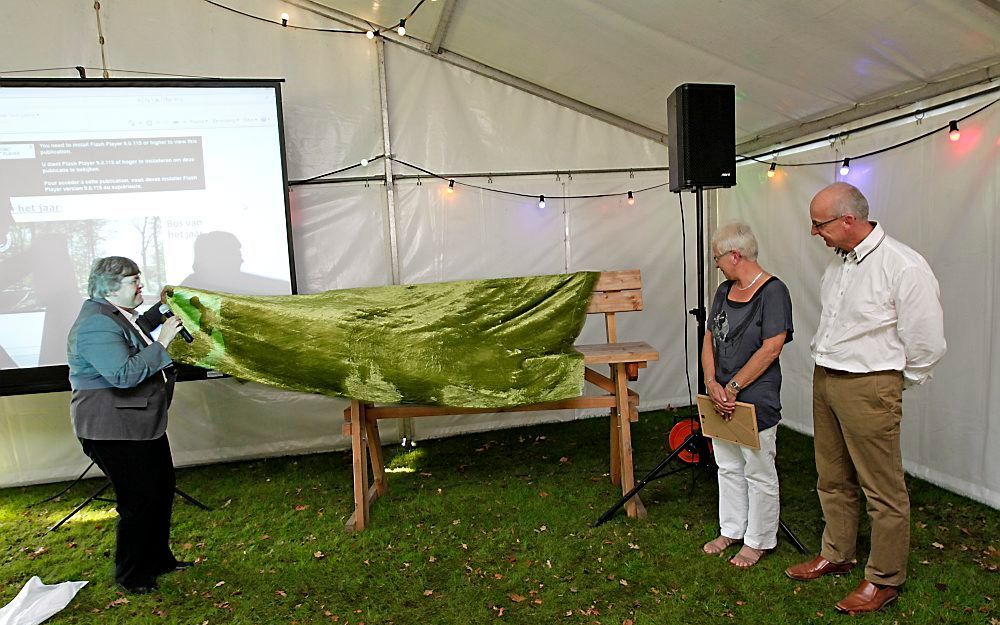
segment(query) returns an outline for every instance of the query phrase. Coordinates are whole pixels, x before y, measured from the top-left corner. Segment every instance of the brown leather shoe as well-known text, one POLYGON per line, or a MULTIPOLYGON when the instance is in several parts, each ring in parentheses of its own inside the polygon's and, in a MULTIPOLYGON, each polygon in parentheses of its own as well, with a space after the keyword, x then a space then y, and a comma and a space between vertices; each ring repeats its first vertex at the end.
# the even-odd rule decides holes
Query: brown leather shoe
POLYGON ((789 567, 785 571, 786 575, 794 580, 807 581, 812 580, 830 574, 838 575, 847 573, 855 566, 855 562, 833 563, 818 555, 812 560, 789 567))
POLYGON ((891 586, 878 586, 865 579, 860 582, 857 588, 836 604, 836 608, 839 612, 851 615, 878 611, 898 598, 898 588, 891 586))

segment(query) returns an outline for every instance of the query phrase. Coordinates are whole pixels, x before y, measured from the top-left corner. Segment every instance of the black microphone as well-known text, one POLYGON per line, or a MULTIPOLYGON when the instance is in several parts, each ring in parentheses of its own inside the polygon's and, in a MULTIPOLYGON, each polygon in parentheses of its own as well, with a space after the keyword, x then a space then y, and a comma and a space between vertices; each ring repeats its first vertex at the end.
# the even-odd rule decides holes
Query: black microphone
MULTIPOLYGON (((188 343, 192 343, 194 339, 189 331, 181 325, 179 331, 179 335, 188 343)), ((158 311, 166 318, 174 316, 174 314, 167 304, 161 304, 158 311)))

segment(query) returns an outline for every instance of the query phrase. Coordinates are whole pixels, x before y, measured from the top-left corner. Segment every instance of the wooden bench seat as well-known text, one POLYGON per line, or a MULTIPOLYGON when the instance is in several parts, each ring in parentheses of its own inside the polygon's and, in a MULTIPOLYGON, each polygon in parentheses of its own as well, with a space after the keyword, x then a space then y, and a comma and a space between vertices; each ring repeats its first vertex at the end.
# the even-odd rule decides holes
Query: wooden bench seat
MULTIPOLYGON (((370 523, 370 505, 387 490, 384 460, 377 423, 379 419, 391 419, 446 415, 518 412, 566 409, 608 408, 610 412, 610 479, 625 494, 634 487, 631 432, 630 424, 638 420, 639 395, 628 387, 627 382, 636 380, 640 369, 659 358, 658 352, 645 342, 617 342, 616 313, 643 310, 640 270, 601 272, 588 308, 588 314, 604 314, 606 343, 574 346, 584 357, 586 381, 605 392, 562 400, 501 408, 458 408, 443 406, 394 405, 378 406, 352 399, 350 408, 345 409, 343 433, 352 438, 353 474, 355 510, 345 526, 351 531, 364 529, 370 523), (592 369, 590 365, 608 365, 608 375, 592 369)), ((645 517, 645 509, 638 496, 633 496, 625 506, 628 517, 645 517)))

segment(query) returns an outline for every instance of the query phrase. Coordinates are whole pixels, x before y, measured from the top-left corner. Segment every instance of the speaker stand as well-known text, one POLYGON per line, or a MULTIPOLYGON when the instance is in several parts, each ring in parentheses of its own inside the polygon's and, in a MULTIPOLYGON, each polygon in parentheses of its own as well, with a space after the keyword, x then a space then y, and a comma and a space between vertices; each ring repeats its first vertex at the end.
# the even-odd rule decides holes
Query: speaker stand
MULTIPOLYGON (((705 252, 703 187, 697 186, 694 191, 696 198, 696 235, 697 239, 696 246, 697 306, 688 312, 697 319, 697 334, 696 353, 700 355, 706 332, 706 325, 707 313, 705 305, 705 252)), ((698 393, 703 395, 706 391, 706 382, 699 358, 697 363, 698 381, 698 393)))
MULTIPOLYGON (((90 503, 95 500, 109 503, 116 503, 115 499, 106 498, 101 496, 113 484, 108 479, 103 485, 54 525, 46 531, 52 532, 57 530, 90 503)), ((56 499, 70 490, 78 483, 82 481, 91 468, 96 464, 92 460, 79 476, 61 491, 51 496, 28 505, 27 509, 56 499)), ((175 486, 175 493, 202 510, 210 511, 211 508, 175 486)))

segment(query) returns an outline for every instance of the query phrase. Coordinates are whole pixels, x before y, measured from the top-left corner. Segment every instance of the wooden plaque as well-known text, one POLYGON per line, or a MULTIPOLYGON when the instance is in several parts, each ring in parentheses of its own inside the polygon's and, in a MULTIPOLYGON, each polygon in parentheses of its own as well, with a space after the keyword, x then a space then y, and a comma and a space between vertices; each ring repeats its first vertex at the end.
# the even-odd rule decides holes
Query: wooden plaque
POLYGON ((731 419, 725 420, 715 409, 714 404, 709 396, 700 394, 696 397, 702 432, 706 436, 745 446, 754 449, 760 449, 755 407, 752 403, 736 402, 736 408, 731 419))

